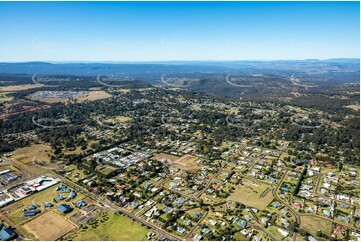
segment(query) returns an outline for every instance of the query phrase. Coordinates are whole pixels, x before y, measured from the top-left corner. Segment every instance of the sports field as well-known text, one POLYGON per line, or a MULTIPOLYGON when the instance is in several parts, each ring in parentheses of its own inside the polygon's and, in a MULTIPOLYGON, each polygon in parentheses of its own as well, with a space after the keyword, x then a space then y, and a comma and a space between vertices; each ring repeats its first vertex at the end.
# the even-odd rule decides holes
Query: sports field
POLYGON ((23 227, 39 239, 43 241, 54 241, 76 228, 73 224, 64 218, 57 214, 52 211, 50 211, 38 217, 23 225, 23 227))

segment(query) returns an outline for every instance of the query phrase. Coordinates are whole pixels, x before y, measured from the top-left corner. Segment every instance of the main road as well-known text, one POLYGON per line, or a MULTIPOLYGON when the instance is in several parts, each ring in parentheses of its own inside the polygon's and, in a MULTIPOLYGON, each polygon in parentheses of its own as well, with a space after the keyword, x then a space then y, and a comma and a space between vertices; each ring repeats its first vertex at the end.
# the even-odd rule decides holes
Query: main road
POLYGON ((60 179, 62 182, 71 187, 78 189, 78 191, 93 199, 93 200, 101 203, 105 206, 112 209, 120 212, 130 218, 145 226, 149 227, 158 233, 159 236, 165 239, 172 240, 180 240, 182 239, 177 236, 173 235, 159 228, 154 225, 144 221, 130 213, 122 209, 118 206, 107 200, 95 194, 88 191, 82 187, 75 183, 63 177, 52 171, 49 171, 53 174, 52 175, 60 179))

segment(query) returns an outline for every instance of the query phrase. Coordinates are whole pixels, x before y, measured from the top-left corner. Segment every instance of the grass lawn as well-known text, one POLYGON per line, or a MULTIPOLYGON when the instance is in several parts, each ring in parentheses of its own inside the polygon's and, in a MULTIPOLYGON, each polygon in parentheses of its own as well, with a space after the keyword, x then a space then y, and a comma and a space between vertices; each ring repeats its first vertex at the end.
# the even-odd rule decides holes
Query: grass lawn
POLYGON ((301 217, 301 228, 307 231, 308 231, 315 237, 318 230, 320 230, 324 233, 329 236, 331 234, 332 224, 331 222, 311 216, 304 216, 306 217, 301 217))
POLYGON ((272 236, 276 239, 280 241, 284 238, 280 232, 278 231, 278 227, 274 226, 270 226, 265 229, 271 236, 272 236))
POLYGON ((99 240, 97 241, 108 240, 120 240, 127 241, 131 240, 135 241, 146 240, 147 233, 151 231, 145 227, 122 215, 108 211, 106 212, 108 220, 103 218, 105 217, 101 216, 97 219, 96 225, 87 225, 87 227, 73 233, 66 237, 65 240, 72 240, 83 241, 85 240, 92 241, 99 240))
POLYGON ((96 170, 105 176, 107 176, 111 173, 117 170, 118 170, 118 168, 110 166, 98 166, 97 165, 96 170))
POLYGON ((239 232, 238 231, 235 235, 234 233, 234 239, 237 241, 246 241, 246 237, 244 237, 244 235, 239 232))

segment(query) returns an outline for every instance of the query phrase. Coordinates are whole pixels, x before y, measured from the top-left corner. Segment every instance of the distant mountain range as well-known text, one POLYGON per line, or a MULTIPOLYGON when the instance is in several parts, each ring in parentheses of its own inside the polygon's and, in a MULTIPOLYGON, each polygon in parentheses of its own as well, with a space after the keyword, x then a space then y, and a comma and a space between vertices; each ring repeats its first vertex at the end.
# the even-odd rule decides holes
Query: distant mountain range
POLYGON ((5 63, 0 63, 0 74, 26 74, 31 75, 35 74, 46 75, 77 75, 92 76, 100 74, 107 75, 148 75, 153 74, 162 75, 162 74, 199 72, 210 73, 221 73, 226 74, 230 73, 252 74, 256 73, 269 74, 283 74, 287 75, 300 73, 319 72, 354 72, 356 73, 360 71, 359 67, 360 59, 339 59, 317 60, 294 60, 254 61, 180 61, 158 62, 146 62, 92 63, 72 63, 61 62, 57 63, 45 62, 5 63))

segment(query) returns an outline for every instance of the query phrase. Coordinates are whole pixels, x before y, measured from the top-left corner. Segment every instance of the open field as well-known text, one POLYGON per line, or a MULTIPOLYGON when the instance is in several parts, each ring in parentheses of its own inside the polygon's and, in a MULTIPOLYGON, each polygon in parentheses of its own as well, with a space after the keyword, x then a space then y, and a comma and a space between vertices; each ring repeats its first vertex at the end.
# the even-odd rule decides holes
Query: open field
POLYGON ((118 170, 118 168, 110 166, 103 166, 101 167, 97 166, 96 168, 96 172, 97 171, 105 176, 107 176, 113 172, 117 170, 118 170))
POLYGON ((71 231, 76 228, 73 224, 57 214, 52 211, 50 211, 42 215, 23 225, 23 227, 29 231, 29 232, 34 234, 37 238, 43 241, 54 241, 60 238, 71 231))
POLYGON ((9 96, 9 92, 3 92, 5 93, 0 93, 0 103, 5 102, 7 102, 13 100, 13 97, 11 96, 9 96))
POLYGON ((125 216, 112 212, 108 211, 106 216, 99 216, 97 223, 92 223, 92 225, 88 225, 87 227, 66 236, 65 240, 73 240, 83 241, 85 240, 92 241, 99 240, 97 241, 112 240, 121 240, 125 241, 134 240, 132 241, 146 240, 146 235, 150 230, 125 216))
POLYGON ((31 89, 40 87, 43 85, 33 84, 29 84, 25 85, 16 85, 10 86, 0 87, 0 91, 3 92, 11 92, 22 91, 31 89))
POLYGON ((110 119, 106 120, 106 122, 115 124, 117 122, 124 122, 131 121, 132 119, 131 117, 123 116, 117 116, 117 117, 110 119))
POLYGON ((33 145, 26 147, 16 149, 13 153, 14 154, 13 159, 15 163, 18 163, 23 165, 32 172, 35 173, 40 173, 44 171, 44 169, 49 168, 55 168, 57 164, 50 163, 51 147, 45 144, 33 144, 33 145))
POLYGON ((304 216, 306 217, 301 217, 301 229, 308 231, 315 237, 318 230, 320 230, 327 235, 329 235, 331 234, 332 224, 331 222, 315 217, 309 216, 304 216))
POLYGON ((51 148, 49 145, 41 144, 34 144, 30 146, 17 149, 13 152, 14 156, 14 160, 19 161, 25 164, 33 162, 33 159, 39 161, 44 161, 49 162, 50 160, 49 153, 50 155, 51 148))
POLYGON ((266 195, 262 197, 260 196, 269 186, 265 184, 259 183, 261 184, 254 184, 252 181, 248 180, 244 180, 243 185, 241 185, 237 186, 234 192, 235 193, 231 193, 230 200, 240 202, 248 206, 254 207, 259 209, 262 210, 266 208, 268 204, 272 201, 273 197, 272 195, 271 188, 270 189, 266 194, 266 195))
POLYGON ((175 167, 179 169, 186 170, 191 172, 195 172, 201 168, 197 163, 194 162, 199 158, 189 155, 185 155, 183 156, 177 160, 171 163, 171 166, 175 167))
POLYGON ((103 99, 110 98, 112 95, 104 91, 91 91, 87 94, 89 95, 81 95, 76 99, 81 102, 88 101, 93 101, 103 99))
POLYGON ((360 109, 360 105, 358 104, 356 105, 349 105, 344 107, 349 108, 354 110, 357 111, 361 110, 360 109))
POLYGON ((165 160, 173 162, 179 159, 180 158, 176 156, 163 153, 159 153, 161 154, 157 154, 150 158, 158 161, 163 161, 164 158, 165 160))

